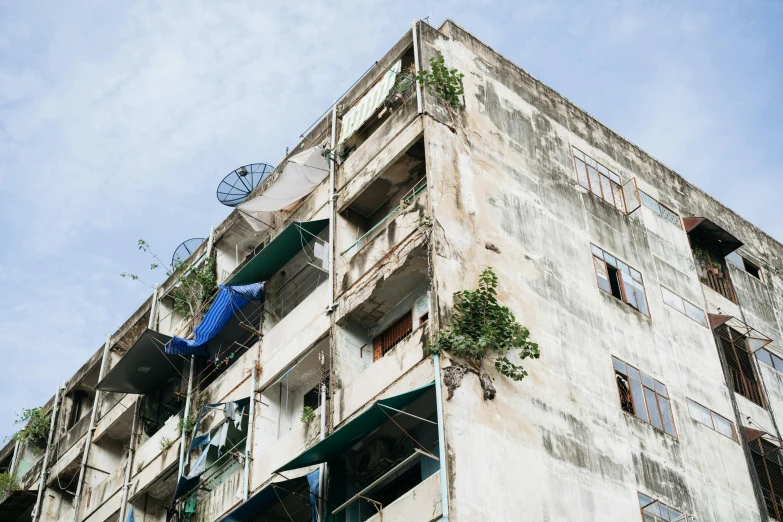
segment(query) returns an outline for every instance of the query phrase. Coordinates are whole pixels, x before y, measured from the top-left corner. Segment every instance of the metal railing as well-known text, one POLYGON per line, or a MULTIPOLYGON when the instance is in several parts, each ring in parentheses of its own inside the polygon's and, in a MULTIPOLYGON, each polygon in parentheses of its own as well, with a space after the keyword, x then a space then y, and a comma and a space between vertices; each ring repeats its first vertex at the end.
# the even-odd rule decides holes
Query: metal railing
POLYGON ((322 284, 328 280, 328 272, 323 269, 311 264, 306 264, 302 269, 287 281, 277 290, 272 293, 265 296, 264 301, 264 310, 280 320, 286 316, 300 304, 322 284))
POLYGON ((732 368, 729 368, 730 377, 734 391, 762 407, 766 408, 763 394, 758 383, 746 377, 732 368))
POLYGON ((736 296, 731 282, 728 278, 718 274, 716 274, 711 270, 706 270, 706 276, 701 276, 700 278, 701 282, 725 297, 731 301, 736 303, 736 296))

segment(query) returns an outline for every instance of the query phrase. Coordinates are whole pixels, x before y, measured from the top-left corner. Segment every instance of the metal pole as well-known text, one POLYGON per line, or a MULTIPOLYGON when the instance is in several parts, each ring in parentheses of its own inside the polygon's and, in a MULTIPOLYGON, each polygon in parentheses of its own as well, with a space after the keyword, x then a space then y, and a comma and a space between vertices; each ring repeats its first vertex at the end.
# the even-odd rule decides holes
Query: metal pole
POLYGON ((190 362, 189 374, 186 399, 185 407, 183 411, 182 424, 179 453, 179 477, 183 476, 184 466, 185 449, 186 435, 187 437, 186 429, 190 411, 191 399, 193 385, 194 371, 194 357, 192 354, 190 362))
POLYGON ((435 354, 433 358, 435 378, 436 402, 438 425, 439 457, 442 505, 442 516, 440 520, 448 522, 449 518, 448 489, 446 463, 446 451, 444 429, 444 420, 442 404, 443 404, 441 387, 442 383, 439 355, 435 354))
POLYGON ((214 242, 214 227, 211 227, 210 230, 207 247, 206 254, 207 257, 211 257, 211 254, 214 242))
MULTIPOLYGON (((96 386, 94 401, 91 413, 89 428, 86 435, 85 442, 77 487, 73 502, 74 508, 74 521, 78 516, 78 510, 80 506, 82 489, 84 485, 86 470, 96 421, 97 411, 99 407, 101 393, 96 386)), ((109 351, 112 343, 111 336, 107 336, 104 346, 99 372, 98 383, 102 380, 104 376, 109 351)))
POLYGON ((243 497, 243 501, 247 500, 249 496, 249 487, 250 461, 252 449, 254 426, 255 399, 257 375, 257 368, 254 363, 251 373, 251 385, 248 417, 248 429, 246 437, 245 460, 244 464, 243 497))
POLYGON ((143 396, 137 396, 137 398, 134 410, 131 435, 129 443, 129 448, 127 457, 125 474, 123 486, 123 491, 120 510, 119 522, 124 522, 127 507, 128 493, 128 489, 130 485, 130 477, 135 450, 137 417, 138 419, 141 403, 143 396))
MULTIPOLYGON (((417 33, 417 21, 414 19, 412 26, 412 35, 414 55, 415 71, 417 74, 421 69, 420 64, 417 33)), ((420 115, 423 111, 423 105, 421 87, 418 81, 415 81, 417 104, 417 109, 420 115)))
POLYGON ((36 501, 32 516, 32 521, 35 522, 40 518, 40 514, 43 492, 46 488, 48 459, 49 459, 51 445, 52 445, 57 416, 64 386, 59 386, 56 392, 50 423, 50 427, 47 442, 46 450, 43 459, 36 501))
POLYGON ((156 283, 154 291, 150 311, 150 316, 148 324, 148 329, 154 329, 156 322, 157 305, 158 295, 158 286, 156 283))
POLYGON ((331 152, 330 157, 329 180, 329 250, 328 254, 329 274, 330 309, 332 309, 335 295, 334 288, 334 253, 335 216, 335 162, 334 157, 336 145, 336 139, 337 103, 335 100, 332 110, 331 138, 330 142, 331 152))

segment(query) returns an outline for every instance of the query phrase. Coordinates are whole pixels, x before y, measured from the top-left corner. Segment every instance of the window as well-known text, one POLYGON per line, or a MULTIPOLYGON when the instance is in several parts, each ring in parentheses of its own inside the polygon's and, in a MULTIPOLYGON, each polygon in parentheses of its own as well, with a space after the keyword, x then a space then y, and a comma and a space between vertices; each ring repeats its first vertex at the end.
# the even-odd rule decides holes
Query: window
POLYGON ((762 490, 769 516, 777 521, 783 521, 783 466, 781 462, 780 448, 762 436, 748 442, 750 449, 756 475, 762 490))
POLYGON ((730 438, 735 441, 738 440, 734 425, 733 423, 724 417, 695 402, 687 398, 687 403, 691 418, 730 438))
POLYGON ((577 175, 577 179, 580 185, 608 203, 623 212, 628 212, 628 205, 626 204, 624 191, 620 177, 615 173, 593 159, 576 148, 572 147, 577 175))
POLYGON ((706 316, 703 310, 670 291, 666 287, 661 287, 661 291, 664 303, 680 312, 696 322, 706 327, 707 325, 706 316))
POLYGON ((643 522, 695 522, 695 518, 691 515, 687 515, 656 500, 641 493, 637 493, 643 522))
POLYGON ((422 325, 428 321, 428 312, 424 312, 419 318, 419 325, 422 325))
POLYGON ((595 246, 591 245, 598 285, 600 289, 627 303, 645 315, 650 316, 642 276, 639 272, 618 259, 595 246))
POLYGON ((690 217, 682 219, 684 229, 688 234, 695 266, 700 282, 731 301, 737 303, 736 295, 730 277, 726 263, 725 258, 744 244, 740 240, 711 220, 701 217, 690 217))
POLYGON ((380 334, 373 339, 373 361, 376 361, 382 357, 395 346, 401 342, 406 336, 412 332, 412 312, 408 311, 380 334))
POLYGON ((724 325, 716 329, 716 332, 727 363, 730 382, 734 391, 766 409, 766 403, 757 378, 751 353, 748 346, 747 337, 729 326, 724 325))
POLYGON ((726 255, 725 259, 729 260, 733 264, 759 280, 763 280, 761 276, 761 270, 759 266, 745 258, 735 251, 726 255))
POLYGON ((682 227, 679 215, 668 208, 649 195, 640 190, 639 193, 642 204, 659 216, 679 228, 683 228, 682 227))
POLYGON ((646 422, 676 438, 677 436, 667 389, 665 385, 646 374, 618 359, 612 357, 622 410, 646 422))
POLYGON ((783 359, 772 352, 764 348, 760 348, 755 352, 756 358, 771 367, 772 367, 781 372, 783 372, 783 359))

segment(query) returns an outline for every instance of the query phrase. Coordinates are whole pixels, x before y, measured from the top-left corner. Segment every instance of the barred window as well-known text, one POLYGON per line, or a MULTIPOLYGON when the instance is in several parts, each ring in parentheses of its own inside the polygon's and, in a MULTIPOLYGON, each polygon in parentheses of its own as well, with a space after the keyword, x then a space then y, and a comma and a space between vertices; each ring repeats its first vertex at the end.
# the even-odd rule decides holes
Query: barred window
POLYGON ((413 329, 412 316, 412 311, 407 312, 381 333, 373 339, 373 360, 376 361, 382 357, 403 340, 407 335, 411 333, 413 329))
POLYGON ((656 380, 632 366, 614 357, 612 357, 622 410, 652 425, 656 428, 676 438, 677 435, 667 388, 664 384, 656 380))
POLYGON ((760 406, 766 409, 766 401, 757 377, 750 348, 748 344, 748 337, 737 330, 724 324, 715 330, 727 363, 731 385, 734 391, 760 406))

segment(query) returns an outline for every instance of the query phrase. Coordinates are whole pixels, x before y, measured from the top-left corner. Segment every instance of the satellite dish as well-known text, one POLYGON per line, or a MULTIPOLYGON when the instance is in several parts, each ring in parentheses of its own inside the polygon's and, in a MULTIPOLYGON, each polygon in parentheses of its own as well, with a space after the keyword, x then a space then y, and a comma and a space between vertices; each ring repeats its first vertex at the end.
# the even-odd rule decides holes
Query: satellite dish
POLYGON ((192 238, 183 242, 178 246, 173 255, 171 265, 173 267, 186 261, 195 250, 204 242, 205 238, 192 238))
POLYGON ((220 183, 217 189, 216 194, 219 201, 223 204, 231 207, 235 207, 245 201, 248 196, 264 178, 274 170, 274 167, 265 163, 256 163, 240 167, 228 174, 220 183))

